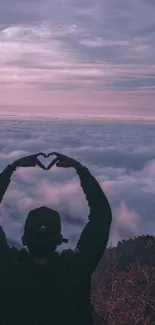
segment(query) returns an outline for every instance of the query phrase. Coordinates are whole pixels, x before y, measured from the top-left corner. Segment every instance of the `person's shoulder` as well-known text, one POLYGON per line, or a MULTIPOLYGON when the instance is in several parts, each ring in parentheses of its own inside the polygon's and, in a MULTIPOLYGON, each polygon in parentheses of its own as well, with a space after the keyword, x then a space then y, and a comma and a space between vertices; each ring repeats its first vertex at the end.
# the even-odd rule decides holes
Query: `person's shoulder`
POLYGON ((78 255, 76 251, 77 250, 67 249, 65 250, 63 250, 60 254, 60 258, 63 264, 65 264, 73 268, 76 268, 78 261, 78 255))
POLYGON ((66 258, 64 257, 68 258, 72 257, 74 255, 74 251, 71 249, 66 249, 61 252, 60 253, 60 257, 63 257, 66 258))
POLYGON ((63 250, 60 254, 60 258, 67 262, 69 262, 73 261, 73 260, 75 256, 75 251, 71 249, 67 249, 63 250))
POLYGON ((23 248, 22 249, 18 249, 15 247, 11 247, 10 249, 12 257, 15 262, 19 264, 19 263, 21 264, 25 264, 29 263, 29 255, 27 251, 23 248))
POLYGON ((10 251, 13 257, 16 258, 19 256, 20 250, 15 247, 10 247, 10 251))

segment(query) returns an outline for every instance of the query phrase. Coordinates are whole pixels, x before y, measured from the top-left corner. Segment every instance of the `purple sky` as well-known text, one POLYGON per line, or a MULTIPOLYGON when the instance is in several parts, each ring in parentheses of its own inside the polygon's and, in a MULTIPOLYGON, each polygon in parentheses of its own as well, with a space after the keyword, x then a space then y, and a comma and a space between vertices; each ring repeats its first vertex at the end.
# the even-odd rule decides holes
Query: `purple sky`
POLYGON ((128 118, 155 120, 155 0, 113 0, 109 1, 101 0, 94 1, 90 0, 51 0, 25 0, 0 0, 0 107, 0 115, 8 115, 15 114, 37 116, 35 115, 72 117, 77 115, 91 117, 111 116, 123 119, 128 118))

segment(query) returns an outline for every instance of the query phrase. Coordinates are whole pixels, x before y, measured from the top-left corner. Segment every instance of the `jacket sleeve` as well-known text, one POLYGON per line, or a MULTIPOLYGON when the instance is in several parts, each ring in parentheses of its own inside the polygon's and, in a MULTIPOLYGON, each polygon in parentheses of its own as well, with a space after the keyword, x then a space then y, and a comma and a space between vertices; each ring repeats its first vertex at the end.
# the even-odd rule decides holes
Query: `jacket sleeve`
MULTIPOLYGON (((6 272, 8 269, 11 264, 12 266, 13 261, 10 248, 7 242, 7 240, 4 232, 1 226, 0 227, 0 276, 2 280, 5 276, 6 272)), ((0 202, 1 204, 4 195, 10 183, 11 179, 10 179, 12 174, 15 169, 12 165, 8 165, 0 175, 0 202)), ((1 284, 1 279, 0 281, 0 286, 1 284)))
POLYGON ((95 270, 101 259, 106 248, 109 237, 111 223, 112 221, 112 214, 110 206, 108 201, 103 191, 95 178, 94 178, 86 167, 83 167, 76 171, 79 176, 82 188, 86 196, 90 210, 90 213, 88 217, 89 220, 82 232, 80 238, 74 251, 77 256, 82 268, 86 275, 91 275, 95 270))
POLYGON ((5 272, 10 265, 12 265, 13 261, 13 260, 10 248, 7 242, 6 236, 1 226, 0 227, 0 274, 1 276, 3 271, 5 275, 5 272))
POLYGON ((8 165, 4 170, 1 174, 0 172, 0 202, 1 204, 4 195, 10 183, 12 174, 15 169, 12 165, 8 165))

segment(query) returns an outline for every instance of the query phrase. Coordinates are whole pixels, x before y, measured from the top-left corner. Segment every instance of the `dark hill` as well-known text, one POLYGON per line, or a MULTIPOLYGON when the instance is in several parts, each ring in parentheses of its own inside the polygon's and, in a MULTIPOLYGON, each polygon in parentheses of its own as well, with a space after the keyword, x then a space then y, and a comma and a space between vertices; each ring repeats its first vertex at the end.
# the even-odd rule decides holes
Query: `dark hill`
POLYGON ((92 300, 94 304, 96 313, 95 320, 95 325, 151 325, 155 324, 155 237, 147 235, 132 238, 134 239, 124 240, 118 243, 117 247, 111 248, 113 247, 108 248, 98 267, 94 273, 92 279, 92 300))

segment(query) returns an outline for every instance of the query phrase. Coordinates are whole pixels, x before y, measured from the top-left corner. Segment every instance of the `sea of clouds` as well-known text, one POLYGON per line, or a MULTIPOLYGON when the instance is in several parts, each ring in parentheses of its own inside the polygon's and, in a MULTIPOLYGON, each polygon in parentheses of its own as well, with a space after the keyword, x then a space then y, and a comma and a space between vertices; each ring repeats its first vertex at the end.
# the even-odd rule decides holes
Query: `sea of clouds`
MULTIPOLYGON (((6 166, 21 157, 42 151, 46 153, 56 151, 63 153, 76 159, 86 166, 99 182, 110 202, 113 214, 113 220, 108 245, 116 246, 119 240, 126 239, 143 234, 155 234, 155 220, 154 216, 155 206, 155 130, 154 125, 118 124, 112 124, 101 122, 64 121, 60 119, 24 120, 14 119, 10 120, 1 118, 0 123, 0 171, 2 172, 6 166)), ((40 206, 47 206, 55 209, 60 213, 62 222, 62 233, 70 242, 61 246, 60 250, 67 248, 74 248, 84 227, 88 220, 89 208, 84 194, 81 188, 79 178, 74 169, 65 169, 54 166, 50 171, 44 171, 38 167, 26 168, 19 168, 13 175, 8 189, 1 204, 0 211, 0 222, 8 237, 17 242, 21 243, 20 239, 23 229, 24 222, 29 211, 40 206)), ((40 158, 47 166, 49 161, 40 158)))

